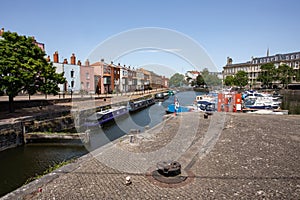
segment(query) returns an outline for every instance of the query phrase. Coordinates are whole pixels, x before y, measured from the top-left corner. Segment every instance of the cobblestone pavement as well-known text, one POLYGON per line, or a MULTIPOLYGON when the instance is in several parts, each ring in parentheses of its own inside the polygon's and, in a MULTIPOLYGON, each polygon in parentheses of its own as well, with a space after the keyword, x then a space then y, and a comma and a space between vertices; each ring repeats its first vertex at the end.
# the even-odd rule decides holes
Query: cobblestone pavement
MULTIPOLYGON (((117 148, 130 151, 137 153, 154 152, 174 142, 162 133, 172 137, 182 134, 176 130, 189 134, 187 127, 179 124, 184 120, 194 121, 195 119, 199 120, 197 132, 186 148, 179 158, 186 165, 190 165, 188 170, 193 173, 184 184, 172 185, 164 185, 152 180, 150 176, 144 173, 125 172, 105 165, 93 156, 78 164, 74 170, 68 173, 56 172, 60 176, 41 186, 42 192, 35 192, 22 195, 26 199, 300 199, 300 164, 299 160, 300 154, 300 116, 287 115, 283 116, 275 115, 233 114, 226 114, 225 119, 218 113, 204 120, 202 115, 198 113, 179 117, 174 117, 164 122, 164 127, 153 132, 146 133, 140 137, 140 142, 132 146, 123 140, 107 146, 103 149, 103 154, 117 148), (131 176, 132 184, 125 186, 125 176, 131 176), (218 125, 223 131, 216 135, 218 125), (223 125, 222 119, 226 120, 223 125)), ((110 160, 119 159, 118 155, 108 154, 110 160)))

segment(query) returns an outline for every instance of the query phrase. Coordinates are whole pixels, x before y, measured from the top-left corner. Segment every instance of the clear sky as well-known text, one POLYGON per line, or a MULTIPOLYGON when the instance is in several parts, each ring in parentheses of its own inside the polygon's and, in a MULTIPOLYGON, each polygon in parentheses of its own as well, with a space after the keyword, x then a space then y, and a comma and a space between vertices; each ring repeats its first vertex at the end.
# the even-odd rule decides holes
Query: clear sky
MULTIPOLYGON (((208 53, 219 72, 226 63, 227 56, 233 57, 233 62, 242 62, 250 60, 251 56, 257 57, 265 56, 268 48, 272 54, 300 51, 300 28, 299 24, 300 14, 300 1, 296 0, 253 0, 249 1, 237 0, 139 0, 88 0, 84 1, 72 0, 1 0, 0 27, 23 35, 34 36, 40 42, 45 43, 47 54, 52 56, 55 51, 59 52, 61 58, 70 58, 71 54, 75 53, 77 58, 83 62, 99 44, 113 36, 132 29, 147 27, 158 27, 176 31, 196 41, 208 53)), ((165 52, 156 57, 153 52, 148 52, 146 60, 140 53, 135 53, 116 60, 124 64, 138 67, 152 63, 156 63, 170 67, 182 72, 191 68, 187 62, 167 56, 165 52)))

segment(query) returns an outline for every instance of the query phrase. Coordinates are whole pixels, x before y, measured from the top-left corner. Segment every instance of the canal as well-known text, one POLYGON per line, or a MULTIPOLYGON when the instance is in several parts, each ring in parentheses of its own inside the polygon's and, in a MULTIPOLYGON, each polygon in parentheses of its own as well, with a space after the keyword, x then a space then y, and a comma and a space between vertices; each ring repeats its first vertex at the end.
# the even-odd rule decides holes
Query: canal
MULTIPOLYGON (((116 120, 116 122, 107 124, 103 128, 96 129, 91 131, 91 143, 85 147, 81 146, 65 146, 57 144, 30 144, 7 150, 0 152, 0 158, 1 162, 0 167, 0 197, 20 187, 30 178, 41 174, 50 167, 61 162, 82 156, 93 150, 119 138, 130 132, 131 129, 137 129, 143 131, 146 126, 152 127, 163 121, 163 116, 168 105, 174 102, 174 96, 172 96, 163 102, 158 102, 153 105, 152 106, 138 112, 133 113, 124 118, 116 120)), ((190 91, 188 92, 179 92, 176 96, 182 105, 192 104, 196 96, 195 92, 190 91)))

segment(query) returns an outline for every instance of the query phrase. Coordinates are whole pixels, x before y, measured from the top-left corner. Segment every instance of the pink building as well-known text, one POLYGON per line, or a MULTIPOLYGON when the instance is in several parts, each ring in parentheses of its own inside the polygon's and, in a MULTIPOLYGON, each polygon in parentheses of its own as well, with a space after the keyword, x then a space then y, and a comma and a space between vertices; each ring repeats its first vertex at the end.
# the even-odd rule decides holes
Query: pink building
POLYGON ((80 65, 80 76, 81 86, 81 90, 90 94, 95 94, 94 71, 94 67, 90 66, 90 64, 88 60, 86 60, 85 65, 81 65, 81 63, 77 63, 80 65))

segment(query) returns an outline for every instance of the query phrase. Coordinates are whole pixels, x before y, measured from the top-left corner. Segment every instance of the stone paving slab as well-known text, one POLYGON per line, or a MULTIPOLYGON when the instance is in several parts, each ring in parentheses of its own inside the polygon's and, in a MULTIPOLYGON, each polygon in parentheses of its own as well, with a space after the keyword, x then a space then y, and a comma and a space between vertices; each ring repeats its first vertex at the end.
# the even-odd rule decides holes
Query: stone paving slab
MULTIPOLYGON (((168 187, 152 180, 146 173, 128 173, 106 165, 90 155, 70 171, 61 173, 50 181, 38 186, 33 184, 31 193, 25 192, 19 197, 26 199, 300 199, 300 164, 299 160, 300 154, 300 116, 259 115, 258 114, 227 114, 224 118, 216 115, 215 118, 211 117, 205 122, 200 113, 198 120, 201 121, 198 125, 204 132, 198 131, 191 144, 182 155, 189 158, 190 162, 194 160, 189 170, 193 173, 186 184, 176 185, 168 187), (132 184, 125 186, 125 176, 131 176, 132 184), (215 134, 214 129, 217 125, 223 128, 220 134, 215 134), (196 158, 190 155, 195 155, 195 148, 202 144, 196 158), (37 192, 38 187, 42 187, 42 192, 37 192), (225 120, 222 126, 221 119, 225 120)), ((103 150, 110 150, 118 144, 113 142, 103 150)), ((174 118, 164 124, 171 123, 180 119, 174 118)), ((115 159, 115 155, 109 154, 111 160, 115 159)), ((169 132, 164 130, 165 134, 172 134, 173 130, 169 132)), ((151 141, 147 144, 152 144, 155 137, 151 138, 150 134, 151 141)), ((10 199, 8 194, 4 199, 10 199)), ((162 131, 155 134, 163 134, 162 131)), ((187 119, 193 120, 186 115, 187 119)), ((195 115, 191 115, 194 120, 195 115)), ((166 142, 158 140, 158 142, 166 142)))

